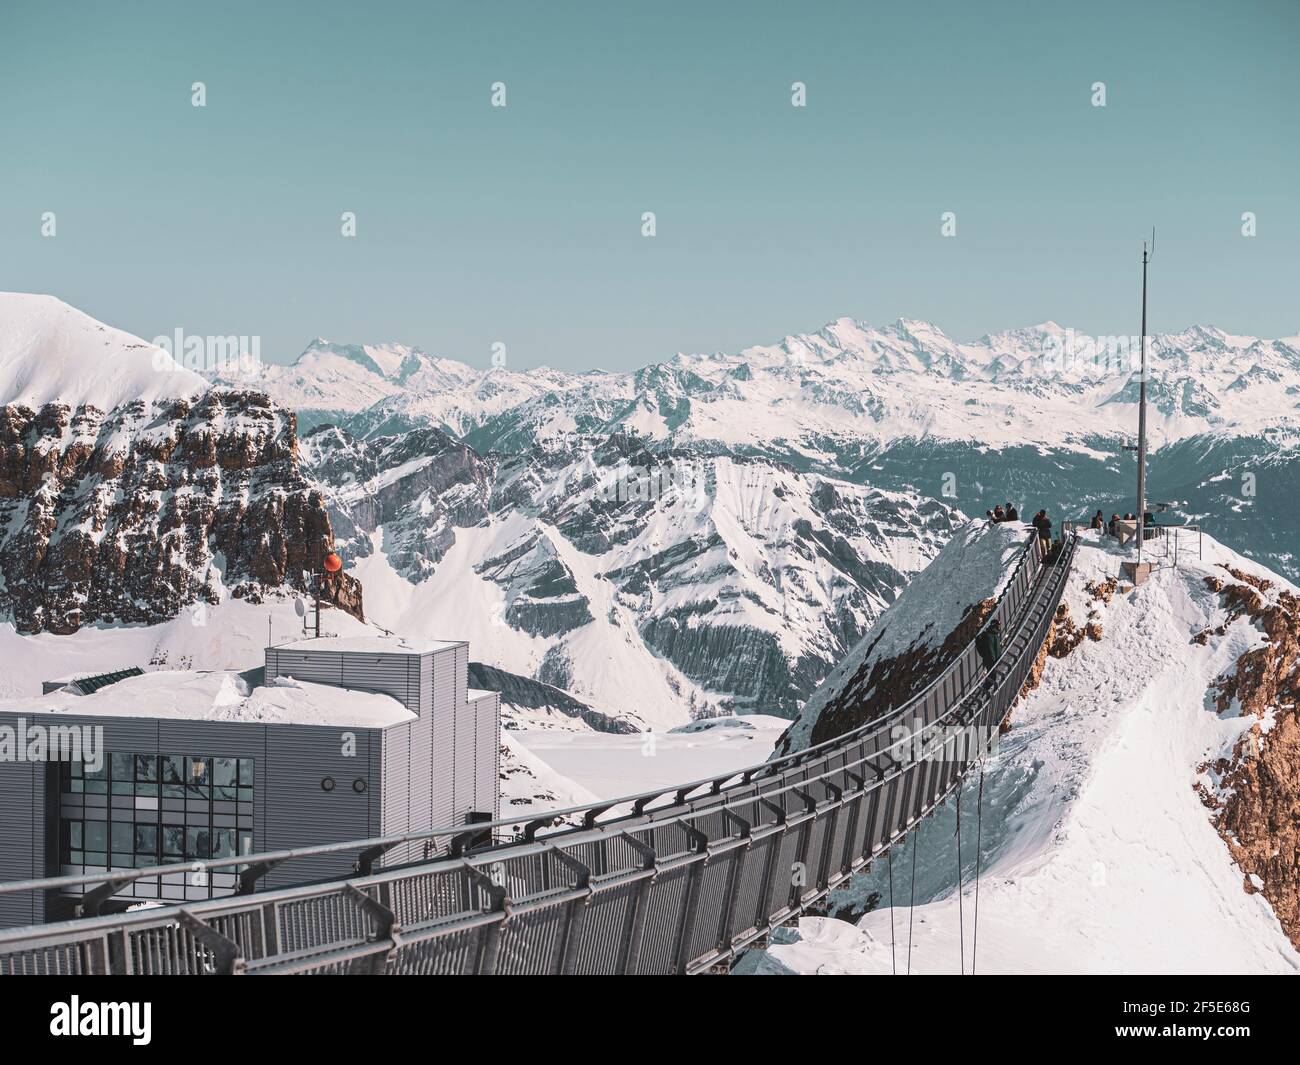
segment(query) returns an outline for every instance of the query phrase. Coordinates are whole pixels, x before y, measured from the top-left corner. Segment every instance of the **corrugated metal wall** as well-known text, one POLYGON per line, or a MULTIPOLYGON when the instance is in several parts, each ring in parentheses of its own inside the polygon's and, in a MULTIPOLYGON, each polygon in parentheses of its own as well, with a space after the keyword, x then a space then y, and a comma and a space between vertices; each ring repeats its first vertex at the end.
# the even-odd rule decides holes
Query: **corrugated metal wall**
MULTIPOLYGON (((457 662, 455 648, 433 653, 433 675, 431 808, 432 822, 438 825, 452 824, 455 820, 455 740, 457 676, 457 662)), ((462 674, 461 683, 466 683, 462 674)))
MULTIPOLYGON (((261 803, 265 812, 266 829, 259 850, 274 850, 364 838, 370 823, 370 789, 381 783, 370 779, 370 744, 375 741, 375 730, 338 728, 307 725, 266 725, 266 760, 270 768, 261 803), (325 791, 320 784, 325 776, 334 778, 333 791, 325 791)), ((344 876, 353 869, 354 854, 310 858, 272 871, 260 884, 267 888, 326 877, 344 876)))
MULTIPOLYGON (((37 765, 29 762, 0 761, 0 879, 27 879, 45 874, 44 857, 44 834, 40 827, 43 814, 43 779, 38 782, 37 765)), ((42 900, 23 895, 0 895, 0 928, 36 923, 44 919, 42 900)), ((20 723, 18 714, 0 714, 0 725, 15 730, 17 742, 25 746, 26 719, 20 723)))
POLYGON ((475 698, 471 703, 475 728, 474 759, 474 795, 472 809, 491 813, 494 819, 500 816, 499 760, 500 754, 500 693, 485 693, 475 698))
MULTIPOLYGON (((382 793, 382 835, 398 835, 408 831, 410 822, 411 724, 407 723, 384 729, 381 736, 383 769, 381 777, 382 793)), ((386 860, 391 863, 408 860, 409 849, 404 846, 391 851, 386 860)))
POLYGON ((270 647, 265 650, 266 678, 287 677, 362 690, 382 692, 393 696, 414 712, 421 713, 419 663, 419 656, 405 653, 366 653, 313 651, 270 647))

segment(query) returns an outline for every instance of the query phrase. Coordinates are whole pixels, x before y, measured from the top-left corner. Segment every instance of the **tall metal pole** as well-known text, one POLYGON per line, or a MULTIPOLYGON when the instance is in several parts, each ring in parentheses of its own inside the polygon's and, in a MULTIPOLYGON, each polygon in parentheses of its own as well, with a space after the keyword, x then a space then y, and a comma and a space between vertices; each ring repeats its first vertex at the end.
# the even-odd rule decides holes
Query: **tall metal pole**
POLYGON ((1147 265, 1149 260, 1147 244, 1144 240, 1143 253, 1142 314, 1140 348, 1141 354, 1137 492, 1137 561, 1141 563, 1144 536, 1146 436, 1147 351, 1147 265))

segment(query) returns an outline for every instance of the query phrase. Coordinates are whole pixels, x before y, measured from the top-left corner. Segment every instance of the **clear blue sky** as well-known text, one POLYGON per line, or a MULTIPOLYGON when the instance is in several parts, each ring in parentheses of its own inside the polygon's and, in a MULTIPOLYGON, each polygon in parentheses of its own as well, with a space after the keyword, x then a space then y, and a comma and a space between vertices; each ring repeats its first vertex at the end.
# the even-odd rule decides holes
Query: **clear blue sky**
POLYGON ((1151 305, 1154 331, 1203 322, 1264 337, 1300 333, 1300 2, 1050 3, 416 3, 69 3, 4 0, 0 23, 0 289, 49 292, 135 334, 259 334, 264 358, 289 361, 317 334, 339 341, 399 340, 482 366, 501 340, 513 366, 629 367, 685 351, 738 350, 847 315, 880 324, 901 316, 931 320, 959 339, 1049 319, 1102 335, 1137 332, 1140 241, 1151 223, 1159 229, 1151 305), (507 83, 507 109, 489 107, 490 83, 507 83), (340 237, 341 212, 357 212, 358 237, 340 237), (957 237, 940 237, 941 212, 957 212, 957 237), (790 84, 807 83, 808 107, 790 107, 790 84), (641 212, 657 212, 658 236, 641 237, 641 212), (57 212, 57 237, 41 238, 43 211, 57 212), (191 107, 192 82, 206 82, 208 107, 191 107), (1258 236, 1240 236, 1242 212, 1256 212, 1258 236), (1094 81, 1106 83, 1107 107, 1090 106, 1094 81))

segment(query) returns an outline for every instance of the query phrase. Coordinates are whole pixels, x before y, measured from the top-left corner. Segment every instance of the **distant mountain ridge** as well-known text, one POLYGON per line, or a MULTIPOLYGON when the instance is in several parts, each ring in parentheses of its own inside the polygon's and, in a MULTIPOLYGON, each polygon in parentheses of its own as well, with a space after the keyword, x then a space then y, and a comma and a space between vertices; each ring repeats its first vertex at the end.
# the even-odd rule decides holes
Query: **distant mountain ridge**
MULTIPOLYGON (((1089 337, 1049 322, 957 343, 932 324, 906 319, 878 328, 843 317, 820 330, 732 354, 682 355, 632 371, 572 373, 544 368, 520 372, 505 366, 478 368, 401 345, 351 346, 316 340, 291 366, 267 365, 258 384, 279 402, 300 412, 309 423, 334 422, 362 437, 433 425, 484 450, 516 451, 571 433, 633 432, 655 442, 773 449, 815 464, 830 444, 851 440, 886 445, 901 439, 978 440, 996 448, 1003 439, 1086 450, 1088 438, 1132 436, 1137 382, 1137 337, 1089 337)), ((1156 446, 1207 433, 1253 433, 1290 424, 1300 400, 1300 335, 1272 340, 1230 335, 1209 325, 1151 337, 1151 443, 1156 446)))

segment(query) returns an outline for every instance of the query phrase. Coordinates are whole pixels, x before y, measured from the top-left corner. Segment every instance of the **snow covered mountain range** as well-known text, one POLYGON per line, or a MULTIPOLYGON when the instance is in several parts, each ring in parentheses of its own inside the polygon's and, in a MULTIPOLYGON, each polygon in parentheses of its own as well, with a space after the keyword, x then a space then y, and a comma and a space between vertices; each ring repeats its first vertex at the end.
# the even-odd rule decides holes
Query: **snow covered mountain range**
MULTIPOLYGON (((482 370, 399 345, 346 346, 316 340, 295 363, 208 381, 175 365, 164 353, 45 297, 11 295, 0 300, 0 504, 7 516, 0 539, 1 603, 22 627, 67 631, 90 620, 157 621, 193 603, 303 583, 302 542, 333 539, 365 589, 366 612, 391 629, 470 639, 482 664, 542 685, 527 698, 581 706, 580 721, 662 728, 720 711, 795 714, 820 681, 948 537, 959 511, 977 514, 1001 499, 1048 507, 1055 518, 1131 508, 1132 456, 1122 450, 1135 424, 1131 337, 1089 341, 1050 323, 960 345, 925 323, 905 321, 880 329, 843 319, 820 331, 732 355, 682 356, 629 373, 482 370), (172 545, 166 552, 131 550, 144 542, 172 545)), ((1263 341, 1200 327, 1154 339, 1152 498, 1178 504, 1162 520, 1198 520, 1227 544, 1299 579, 1300 513, 1282 504, 1300 490, 1300 448, 1291 424, 1300 395, 1300 341, 1263 341)))
MULTIPOLYGON (((842 318, 820 330, 732 354, 682 355, 635 371, 572 373, 544 369, 478 368, 398 345, 344 346, 317 340, 290 366, 266 366, 256 385, 299 413, 303 426, 329 422, 362 439, 436 427, 483 453, 523 454, 535 447, 563 447, 577 437, 637 436, 649 448, 778 461, 800 472, 937 498, 969 513, 982 514, 994 501, 1031 499, 1061 517, 1132 510, 1133 460, 1140 359, 1138 337, 1088 337, 1050 322, 960 344, 930 324, 905 320, 880 328, 842 318)), ((1164 520, 1199 521, 1232 547, 1300 580, 1300 516, 1278 513, 1300 488, 1300 336, 1266 340, 1199 326, 1149 339, 1149 499, 1172 504, 1164 520)))
MULTIPOLYGON (((766 449, 797 464, 816 466, 846 458, 857 447, 921 438, 1001 445, 1027 443, 1086 449, 1093 438, 1132 437, 1139 364, 1137 337, 1085 337, 1051 322, 959 343, 928 323, 905 320, 878 329, 845 317, 812 334, 800 334, 734 354, 684 355, 630 372, 515 371, 503 366, 480 369, 401 345, 347 346, 316 340, 291 366, 267 365, 258 385, 309 422, 331 421, 366 437, 418 425, 433 425, 482 449, 517 450, 530 443, 581 433, 631 432, 657 443, 708 444, 733 450, 766 449)), ((1200 326, 1150 339, 1153 446, 1228 429, 1241 436, 1289 426, 1300 398, 1300 336, 1272 340, 1230 335, 1212 327, 1200 326)))

